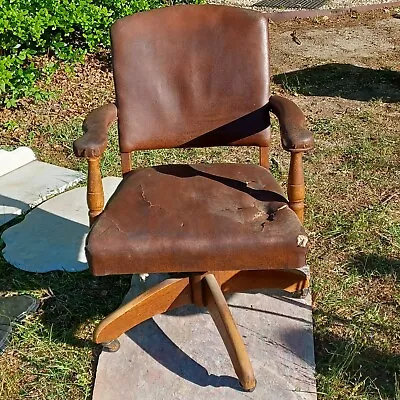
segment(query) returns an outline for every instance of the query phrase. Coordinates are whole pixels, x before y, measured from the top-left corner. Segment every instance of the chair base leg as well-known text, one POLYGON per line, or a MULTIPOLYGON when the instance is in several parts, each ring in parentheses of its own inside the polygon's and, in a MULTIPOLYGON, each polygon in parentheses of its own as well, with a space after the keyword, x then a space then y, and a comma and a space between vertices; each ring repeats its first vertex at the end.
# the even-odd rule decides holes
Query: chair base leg
POLYGON ((253 391, 256 386, 256 381, 250 360, 242 338, 238 330, 221 289, 214 275, 208 274, 203 279, 203 295, 204 303, 208 310, 223 340, 240 383, 245 391, 253 391))
POLYGON ((289 270, 266 270, 238 271, 233 275, 221 280, 221 288, 224 293, 231 293, 251 290, 264 289, 282 289, 290 293, 294 293, 304 291, 309 287, 309 280, 307 276, 303 271, 295 269, 289 270))
POLYGON ((109 343, 116 339, 123 333, 157 314, 161 314, 169 310, 191 303, 191 292, 189 284, 189 278, 180 278, 176 279, 172 278, 164 281, 119 308, 108 316, 96 327, 93 337, 95 343, 109 343))
POLYGON ((306 291, 309 286, 308 277, 300 270, 258 270, 256 271, 220 271, 189 274, 185 276, 167 279, 121 307, 105 318, 96 328, 93 337, 95 343, 102 343, 108 351, 117 351, 119 347, 118 336, 144 321, 154 316, 184 305, 193 304, 207 308, 223 340, 240 383, 245 391, 253 391, 256 386, 256 381, 251 363, 242 338, 236 326, 223 293, 237 292, 256 289, 271 288, 282 289, 293 293, 306 291))

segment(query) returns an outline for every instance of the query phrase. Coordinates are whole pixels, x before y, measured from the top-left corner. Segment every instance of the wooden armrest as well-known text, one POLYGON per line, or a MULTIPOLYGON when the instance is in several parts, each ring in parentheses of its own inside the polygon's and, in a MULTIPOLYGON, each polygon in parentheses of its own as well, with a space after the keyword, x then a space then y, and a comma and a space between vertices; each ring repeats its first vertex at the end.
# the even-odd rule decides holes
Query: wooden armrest
POLYGON ((117 109, 115 105, 110 103, 102 106, 94 110, 88 114, 83 123, 83 128, 84 134, 79 139, 75 140, 73 145, 74 153, 77 157, 92 158, 101 156, 107 145, 107 135, 109 127, 117 118, 117 109))
POLYGON ((291 152, 305 152, 314 148, 314 141, 312 133, 306 128, 305 118, 304 115, 298 106, 291 100, 275 95, 270 97, 269 104, 269 110, 277 116, 279 122, 281 134, 281 141, 284 149, 291 152))

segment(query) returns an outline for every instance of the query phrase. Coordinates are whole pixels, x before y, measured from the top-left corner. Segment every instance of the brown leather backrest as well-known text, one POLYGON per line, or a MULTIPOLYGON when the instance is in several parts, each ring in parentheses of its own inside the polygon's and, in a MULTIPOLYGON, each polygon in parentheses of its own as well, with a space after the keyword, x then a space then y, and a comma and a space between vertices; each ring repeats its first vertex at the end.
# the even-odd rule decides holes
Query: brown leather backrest
POLYGON ((214 146, 219 145, 250 145, 267 146, 269 142, 269 118, 266 109, 269 93, 268 27, 266 18, 260 13, 231 7, 204 5, 200 6, 175 6, 131 15, 116 22, 111 30, 114 71, 121 153, 141 149, 214 146))

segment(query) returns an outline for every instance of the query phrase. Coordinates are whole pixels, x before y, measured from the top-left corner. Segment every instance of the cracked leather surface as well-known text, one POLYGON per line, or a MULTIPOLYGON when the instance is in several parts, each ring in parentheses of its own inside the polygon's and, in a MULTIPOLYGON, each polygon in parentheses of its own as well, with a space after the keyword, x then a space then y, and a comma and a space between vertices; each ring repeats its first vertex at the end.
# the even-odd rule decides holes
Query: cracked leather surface
POLYGON ((260 269, 277 268, 299 268, 305 264, 306 246, 298 246, 298 235, 305 235, 304 229, 295 214, 288 206, 282 190, 269 171, 260 166, 248 164, 201 164, 197 165, 168 165, 135 170, 127 173, 103 212, 95 222, 87 239, 86 253, 92 273, 96 275, 155 272, 189 272, 211 270, 260 269))

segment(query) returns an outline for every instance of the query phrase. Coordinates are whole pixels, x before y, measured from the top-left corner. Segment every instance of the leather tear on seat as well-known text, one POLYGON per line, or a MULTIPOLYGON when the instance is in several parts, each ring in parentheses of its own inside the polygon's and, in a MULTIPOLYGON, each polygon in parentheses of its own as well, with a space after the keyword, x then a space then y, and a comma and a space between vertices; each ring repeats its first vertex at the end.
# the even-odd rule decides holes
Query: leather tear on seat
POLYGON ((304 235, 298 235, 297 240, 297 246, 300 247, 306 247, 308 242, 308 237, 304 235))
POLYGON ((151 202, 146 196, 144 192, 144 189, 142 185, 139 185, 139 186, 141 190, 141 196, 144 201, 150 206, 148 207, 153 207, 158 206, 156 207, 162 208, 158 205, 156 205, 151 202))

